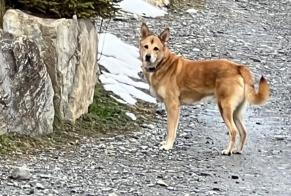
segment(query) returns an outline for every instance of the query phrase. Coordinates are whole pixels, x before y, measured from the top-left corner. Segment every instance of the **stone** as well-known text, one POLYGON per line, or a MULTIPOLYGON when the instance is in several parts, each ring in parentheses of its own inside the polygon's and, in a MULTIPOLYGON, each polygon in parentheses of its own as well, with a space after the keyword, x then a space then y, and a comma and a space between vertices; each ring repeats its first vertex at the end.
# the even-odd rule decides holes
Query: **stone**
POLYGON ((286 136, 282 135, 276 135, 275 134, 274 139, 279 141, 284 140, 287 138, 286 136))
POLYGON ((117 196, 119 195, 113 192, 111 193, 109 193, 108 196, 117 196))
POLYGON ((162 7, 171 5, 170 4, 170 0, 144 0, 147 2, 155 6, 162 7))
POLYGON ((157 180, 156 184, 160 185, 161 186, 168 187, 168 184, 162 180, 160 179, 158 180, 157 180))
POLYGON ((10 178, 20 180, 29 180, 31 177, 32 176, 29 169, 27 167, 23 166, 24 167, 18 167, 13 169, 11 173, 10 178))
POLYGON ((232 175, 231 178, 234 179, 239 179, 239 176, 235 175, 232 175))
POLYGON ((135 121, 137 119, 136 115, 130 112, 126 112, 126 114, 131 120, 135 121))
POLYGON ((46 66, 52 82, 54 90, 54 104, 56 119, 67 120, 73 122, 83 114, 88 112, 88 107, 93 101, 93 97, 99 71, 97 63, 97 51, 98 41, 96 28, 90 20, 64 19, 44 19, 27 14, 19 10, 8 9, 3 18, 3 30, 17 36, 25 35, 35 41, 40 50, 40 56, 43 60, 46 66))
POLYGON ((37 189, 44 190, 46 188, 40 183, 36 183, 35 186, 37 189))
POLYGON ((53 98, 54 94, 52 84, 45 65, 40 56, 40 52, 35 42, 25 36, 15 37, 8 33, 4 33, 0 42, 0 112, 0 133, 14 132, 23 134, 34 135, 53 132, 54 111, 53 98))

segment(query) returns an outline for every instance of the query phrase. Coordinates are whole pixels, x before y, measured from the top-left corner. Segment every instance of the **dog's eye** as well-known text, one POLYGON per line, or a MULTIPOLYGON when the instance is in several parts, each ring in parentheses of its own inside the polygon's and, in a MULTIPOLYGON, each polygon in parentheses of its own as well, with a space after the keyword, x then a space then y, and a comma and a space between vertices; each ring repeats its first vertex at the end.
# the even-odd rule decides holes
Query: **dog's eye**
POLYGON ((154 47, 154 50, 156 51, 160 50, 156 47, 154 47))
POLYGON ((148 49, 148 45, 145 45, 144 48, 147 49, 148 49))

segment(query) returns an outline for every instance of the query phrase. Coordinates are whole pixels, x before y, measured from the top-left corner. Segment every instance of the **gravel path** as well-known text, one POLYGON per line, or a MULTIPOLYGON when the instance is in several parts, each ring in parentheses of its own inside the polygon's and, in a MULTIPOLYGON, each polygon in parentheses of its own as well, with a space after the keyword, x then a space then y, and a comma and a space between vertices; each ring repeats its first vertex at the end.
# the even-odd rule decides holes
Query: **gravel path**
MULTIPOLYGON (((0 195, 150 195, 287 195, 291 195, 291 103, 290 99, 291 81, 291 6, 290 0, 269 1, 265 0, 249 1, 243 0, 201 1, 195 1, 195 7, 199 9, 197 13, 188 14, 185 9, 171 11, 168 16, 158 19, 143 19, 151 28, 155 27, 159 33, 166 26, 170 26, 172 35, 169 46, 176 52, 193 59, 218 58, 227 58, 238 62, 247 64, 255 74, 257 81, 262 73, 268 80, 271 86, 271 100, 263 107, 252 106, 247 112, 246 123, 249 133, 244 155, 221 156, 220 152, 227 143, 227 132, 214 102, 207 102, 183 108, 175 148, 169 152, 160 151, 158 147, 164 136, 166 123, 165 116, 157 115, 158 123, 143 125, 143 129, 124 134, 113 133, 95 138, 84 138, 80 145, 67 151, 59 151, 51 148, 36 155, 20 155, 20 158, 8 160, 0 157, 0 195), (26 165, 32 170, 29 180, 14 180, 7 178, 13 167, 26 165)), ((108 31, 122 36, 124 40, 137 45, 139 28, 142 21, 130 17, 112 20, 109 24, 108 31)))

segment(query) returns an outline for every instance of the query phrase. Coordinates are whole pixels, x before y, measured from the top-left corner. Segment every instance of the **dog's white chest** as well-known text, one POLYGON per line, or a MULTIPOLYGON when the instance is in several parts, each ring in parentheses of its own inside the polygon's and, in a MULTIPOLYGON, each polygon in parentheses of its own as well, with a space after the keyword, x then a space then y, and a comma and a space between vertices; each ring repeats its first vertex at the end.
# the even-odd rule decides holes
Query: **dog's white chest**
POLYGON ((152 85, 152 75, 154 74, 150 73, 149 76, 149 82, 150 88, 149 86, 150 93, 153 97, 157 98, 157 94, 155 90, 152 85))

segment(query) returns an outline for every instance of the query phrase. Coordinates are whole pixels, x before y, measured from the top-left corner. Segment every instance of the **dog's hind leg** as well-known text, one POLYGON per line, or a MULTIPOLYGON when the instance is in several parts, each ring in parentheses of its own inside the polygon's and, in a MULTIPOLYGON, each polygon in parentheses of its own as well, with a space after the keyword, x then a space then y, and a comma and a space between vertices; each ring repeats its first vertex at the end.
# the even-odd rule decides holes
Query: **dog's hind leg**
POLYGON ((229 103, 231 103, 231 99, 225 99, 225 98, 221 100, 218 100, 218 104, 220 112, 228 129, 229 133, 229 142, 227 148, 222 151, 222 154, 225 155, 231 155, 233 152, 234 147, 236 142, 237 128, 234 122, 233 117, 234 109, 232 105, 229 103))
POLYGON ((234 149, 233 153, 240 154, 242 153, 243 147, 245 143, 246 139, 247 131, 245 125, 244 126, 243 116, 247 106, 247 102, 245 101, 243 101, 235 110, 233 114, 234 121, 236 125, 239 132, 240 138, 240 143, 239 147, 235 150, 234 149))
POLYGON ((160 148, 161 149, 165 150, 169 150, 172 149, 176 136, 177 126, 178 128, 179 114, 180 111, 179 106, 179 102, 178 100, 172 101, 174 100, 165 100, 165 104, 167 113, 167 133, 166 140, 160 148))

